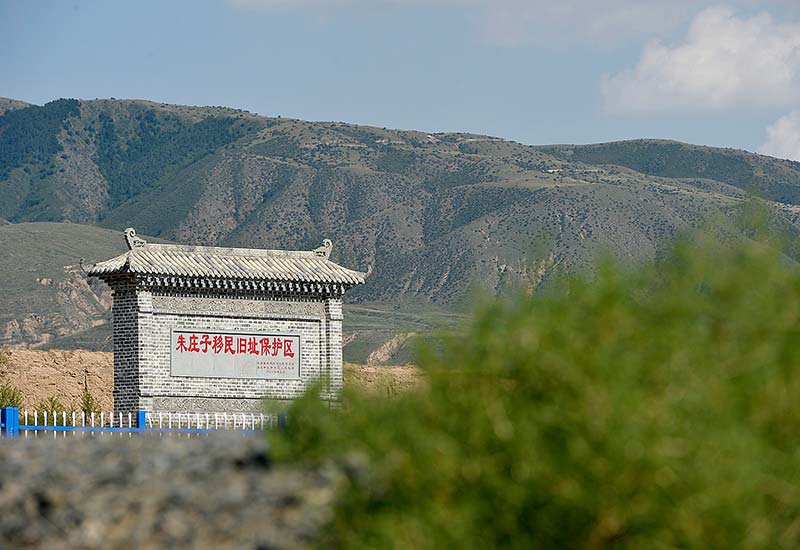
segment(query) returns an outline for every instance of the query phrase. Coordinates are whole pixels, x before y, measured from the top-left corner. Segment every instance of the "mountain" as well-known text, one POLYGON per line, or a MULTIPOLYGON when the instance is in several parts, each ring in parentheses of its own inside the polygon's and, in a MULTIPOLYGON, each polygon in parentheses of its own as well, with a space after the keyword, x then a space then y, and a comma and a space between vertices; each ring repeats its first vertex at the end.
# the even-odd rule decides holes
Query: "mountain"
MULTIPOLYGON (((716 215, 728 216, 748 193, 766 197, 780 222, 796 232, 800 202, 800 164, 740 151, 653 140, 587 145, 529 146, 489 136, 392 130, 333 122, 312 122, 263 116, 225 107, 191 107, 132 100, 60 100, 39 107, 9 100, 0 100, 0 218, 15 224, 27 222, 66 222, 119 230, 132 225, 139 233, 191 244, 312 249, 325 237, 334 240, 333 260, 358 270, 374 265, 373 278, 349 295, 350 303, 369 310, 414 312, 422 304, 439 315, 468 303, 476 286, 500 294, 519 287, 535 288, 547 283, 555 273, 591 270, 598 253, 612 253, 625 260, 652 260, 679 229, 699 224, 716 215)), ((369 353, 388 345, 393 328, 385 326, 387 339, 369 353)), ((119 244, 119 235, 109 236, 109 247, 119 244)))

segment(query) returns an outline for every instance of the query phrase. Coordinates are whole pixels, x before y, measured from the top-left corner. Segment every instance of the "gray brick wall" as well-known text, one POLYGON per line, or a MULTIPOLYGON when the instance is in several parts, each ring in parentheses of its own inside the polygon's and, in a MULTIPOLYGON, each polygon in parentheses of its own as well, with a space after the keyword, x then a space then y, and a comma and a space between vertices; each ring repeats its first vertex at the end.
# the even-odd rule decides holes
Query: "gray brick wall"
POLYGON ((116 411, 127 412, 142 408, 152 413, 189 411, 206 412, 261 412, 263 398, 284 402, 300 396, 314 381, 324 380, 322 398, 337 401, 342 387, 342 302, 339 296, 275 295, 263 293, 216 294, 176 290, 168 292, 138 286, 131 278, 121 278, 110 282, 114 292, 113 318, 114 322, 114 402, 116 411), (280 334, 300 334, 300 380, 277 380, 189 377, 174 377, 170 371, 171 333, 172 329, 218 332, 248 332, 280 334))
POLYGON ((113 397, 115 410, 128 412, 137 409, 139 405, 139 320, 137 298, 134 284, 124 284, 115 288, 114 292, 113 311, 114 376, 113 397))

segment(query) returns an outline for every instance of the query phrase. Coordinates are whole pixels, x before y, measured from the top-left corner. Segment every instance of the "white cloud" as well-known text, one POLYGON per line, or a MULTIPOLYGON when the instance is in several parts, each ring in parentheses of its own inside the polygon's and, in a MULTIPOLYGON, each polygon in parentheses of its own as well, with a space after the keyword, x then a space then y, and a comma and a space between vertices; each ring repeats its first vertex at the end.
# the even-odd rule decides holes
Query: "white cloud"
POLYGON ((742 108, 756 108, 785 105, 800 99, 800 24, 777 23, 768 13, 741 19, 729 8, 716 7, 704 10, 694 18, 684 42, 676 47, 666 47, 655 41, 646 46, 636 67, 603 79, 602 88, 608 108, 616 112, 632 112, 742 108))
POLYGON ((697 4, 697 0, 536 0, 483 0, 487 29, 491 38, 498 42, 509 45, 516 45, 534 41, 542 35, 550 44, 554 40, 558 43, 569 37, 599 45, 618 42, 637 37, 650 36, 671 30, 689 19, 697 4))
POLYGON ((782 117, 767 128, 767 142, 760 148, 759 152, 774 157, 800 161, 800 110, 796 110, 782 117))
MULTIPOLYGON (((688 22, 698 10, 713 4, 719 0, 226 0, 241 9, 282 11, 291 10, 303 10, 309 12, 324 12, 348 10, 352 13, 361 13, 367 10, 376 11, 389 7, 444 8, 474 13, 477 24, 476 30, 485 33, 493 42, 513 46, 532 42, 549 45, 583 41, 598 46, 649 36, 657 36, 670 32, 688 22)), ((785 13, 800 13, 797 0, 727 0, 727 4, 743 8, 770 7, 785 13)))

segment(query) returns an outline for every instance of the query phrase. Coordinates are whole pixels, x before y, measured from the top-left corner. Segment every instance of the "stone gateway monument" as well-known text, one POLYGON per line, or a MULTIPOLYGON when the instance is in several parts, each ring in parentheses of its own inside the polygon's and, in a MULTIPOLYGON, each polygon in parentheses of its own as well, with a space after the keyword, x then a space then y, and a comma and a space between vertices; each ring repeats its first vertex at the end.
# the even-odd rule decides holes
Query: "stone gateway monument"
POLYGON ((347 289, 364 283, 369 274, 351 270, 330 262, 331 240, 312 251, 289 251, 151 244, 136 236, 134 229, 124 231, 129 252, 86 269, 88 275, 103 279, 113 290, 114 386, 113 394, 115 411, 127 412, 142 409, 151 412, 261 412, 261 399, 289 400, 302 394, 312 382, 322 383, 322 398, 337 401, 342 387, 342 298, 347 289))

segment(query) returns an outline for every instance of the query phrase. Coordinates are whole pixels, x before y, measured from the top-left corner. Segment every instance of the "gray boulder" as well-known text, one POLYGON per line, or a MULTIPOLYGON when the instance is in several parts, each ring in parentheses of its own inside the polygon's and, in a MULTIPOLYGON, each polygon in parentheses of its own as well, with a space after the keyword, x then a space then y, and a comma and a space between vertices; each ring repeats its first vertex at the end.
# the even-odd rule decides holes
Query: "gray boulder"
POLYGON ((315 469, 271 465, 264 437, 235 434, 187 437, 116 434, 61 436, 39 434, 37 438, 0 439, 0 539, 7 548, 280 548, 301 548, 312 544, 324 524, 331 518, 334 493, 343 477, 334 466, 315 469))

